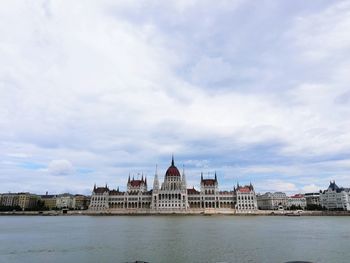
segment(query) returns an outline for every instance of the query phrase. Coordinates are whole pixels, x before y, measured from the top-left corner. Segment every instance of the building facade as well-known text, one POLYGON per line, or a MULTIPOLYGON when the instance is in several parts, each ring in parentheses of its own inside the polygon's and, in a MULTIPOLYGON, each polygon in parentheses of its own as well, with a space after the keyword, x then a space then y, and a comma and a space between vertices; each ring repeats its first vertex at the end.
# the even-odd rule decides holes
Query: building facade
POLYGON ((5 193, 7 194, 2 194, 1 201, 1 202, 0 206, 9 207, 14 207, 19 206, 19 195, 16 193, 5 193))
POLYGON ((90 202, 90 197, 84 195, 76 194, 73 199, 73 208, 79 210, 83 210, 88 209, 90 202))
POLYGON ((74 208, 74 195, 68 193, 64 193, 56 196, 56 207, 59 209, 70 209, 74 208))
POLYGON ((257 195, 257 198, 258 208, 262 210, 271 210, 286 209, 288 205, 288 198, 286 194, 282 192, 276 192, 274 193, 268 192, 266 193, 261 195, 257 195))
POLYGON ((34 194, 26 193, 18 193, 18 205, 24 210, 30 209, 35 207, 38 205, 38 201, 40 198, 40 197, 34 194))
POLYGON ((319 206, 320 204, 320 193, 318 192, 314 192, 316 193, 305 193, 306 205, 308 207, 315 206, 319 206))
POLYGON ((305 194, 295 194, 295 195, 288 197, 288 208, 296 208, 305 209, 306 207, 306 199, 304 195, 305 194))
POLYGON ((257 210, 258 208, 256 195, 254 189, 254 188, 251 184, 247 186, 241 186, 237 183, 237 187, 234 188, 234 199, 236 200, 235 209, 239 212, 253 212, 257 210))
POLYGON ((193 188, 187 188, 185 170, 181 174, 174 162, 174 158, 172 158, 171 165, 166 171, 163 182, 159 183, 158 173, 157 168, 153 182, 153 189, 148 190, 147 178, 142 176, 141 179, 128 178, 127 186, 127 190, 123 192, 119 190, 110 190, 108 186, 100 187, 94 186, 91 197, 89 209, 92 211, 133 210, 159 212, 190 212, 196 210, 204 211, 209 209, 228 209, 233 211, 237 209, 244 211, 255 211, 257 208, 256 196, 252 185, 242 187, 238 185, 233 191, 220 191, 216 172, 213 178, 204 178, 201 173, 200 186, 200 190, 193 188))
POLYGON ((56 208, 57 195, 53 195, 46 193, 45 195, 41 195, 41 202, 42 200, 44 204, 44 208, 45 207, 50 210, 56 208))
POLYGON ((331 210, 343 210, 350 211, 350 189, 348 188, 338 187, 335 182, 335 181, 331 182, 328 188, 320 193, 320 205, 326 209, 331 210))

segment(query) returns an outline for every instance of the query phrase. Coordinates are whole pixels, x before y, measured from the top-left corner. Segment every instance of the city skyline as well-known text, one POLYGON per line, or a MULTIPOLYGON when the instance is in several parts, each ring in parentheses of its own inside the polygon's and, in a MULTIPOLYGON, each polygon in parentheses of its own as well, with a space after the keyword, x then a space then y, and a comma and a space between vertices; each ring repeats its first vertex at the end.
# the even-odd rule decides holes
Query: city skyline
POLYGON ((235 183, 248 184, 252 182, 258 192, 281 191, 288 193, 311 192, 323 189, 331 179, 344 186, 350 185, 350 110, 349 70, 350 66, 350 3, 346 1, 322 1, 283 3, 276 1, 265 1, 258 3, 243 1, 168 1, 164 3, 141 1, 105 1, 91 2, 5 2, 0 11, 0 174, 0 192, 71 192, 89 194, 94 183, 125 187, 125 177, 129 174, 143 173, 153 180, 156 163, 162 177, 173 153, 180 170, 185 164, 188 186, 195 186, 201 173, 216 172, 222 189, 231 189, 235 183))

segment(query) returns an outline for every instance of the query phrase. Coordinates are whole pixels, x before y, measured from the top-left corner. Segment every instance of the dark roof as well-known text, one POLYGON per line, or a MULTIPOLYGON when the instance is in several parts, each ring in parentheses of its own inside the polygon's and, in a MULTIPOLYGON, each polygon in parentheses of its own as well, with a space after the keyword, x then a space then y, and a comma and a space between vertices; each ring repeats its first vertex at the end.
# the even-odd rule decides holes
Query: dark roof
POLYGON ((342 192, 343 191, 349 192, 349 189, 348 188, 338 187, 335 183, 335 181, 331 182, 333 181, 331 181, 329 186, 327 190, 330 191, 330 190, 335 191, 338 193, 342 192))
POLYGON ((340 189, 339 188, 336 184, 334 180, 333 182, 330 182, 330 186, 329 184, 328 190, 336 191, 340 189))
POLYGON ((187 193, 190 195, 193 195, 201 193, 198 191, 193 187, 192 189, 187 189, 187 193))
POLYGON ((216 182, 216 180, 214 179, 203 179, 202 181, 205 186, 214 186, 216 182))
POLYGON ((109 191, 108 187, 96 187, 98 188, 94 188, 94 193, 98 193, 101 194, 105 192, 108 192, 109 191))
POLYGON ((114 189, 108 192, 110 193, 108 194, 113 195, 124 195, 124 192, 119 191, 119 189, 117 190, 114 189))

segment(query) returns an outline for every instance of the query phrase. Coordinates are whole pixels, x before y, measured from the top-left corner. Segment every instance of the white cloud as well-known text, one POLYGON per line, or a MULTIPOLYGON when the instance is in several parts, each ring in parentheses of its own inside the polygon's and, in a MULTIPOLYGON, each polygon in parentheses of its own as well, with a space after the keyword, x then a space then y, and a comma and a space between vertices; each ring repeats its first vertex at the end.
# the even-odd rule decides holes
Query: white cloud
MULTIPOLYGON (((303 14, 301 19, 291 18, 292 23, 285 30, 288 34, 274 37, 282 48, 267 52, 271 47, 259 42, 255 43, 257 50, 250 50, 251 54, 240 53, 239 47, 250 44, 243 37, 241 45, 234 45, 235 50, 228 50, 229 39, 237 39, 236 30, 243 25, 235 25, 231 14, 242 2, 223 1, 219 4, 200 1, 184 1, 160 4, 153 1, 116 1, 82 2, 76 1, 68 4, 64 2, 8 3, 0 11, 0 122, 1 159, 9 163, 14 158, 25 157, 32 163, 49 164, 52 174, 71 173, 83 168, 92 170, 91 174, 76 179, 75 185, 111 182, 123 185, 129 170, 153 170, 153 165, 172 153, 188 156, 188 164, 197 167, 224 169, 228 178, 264 173, 279 173, 284 183, 272 182, 272 186, 280 187, 292 191, 298 177, 303 177, 305 185, 311 185, 306 176, 316 180, 315 173, 319 167, 313 168, 312 175, 305 176, 305 166, 301 165, 249 164, 231 174, 227 167, 231 167, 236 147, 243 150, 256 145, 276 142, 280 144, 273 153, 281 158, 310 158, 324 155, 326 159, 350 152, 350 121, 346 118, 350 113, 346 100, 339 104, 339 99, 349 91, 349 38, 347 33, 350 29, 348 18, 349 6, 345 4, 336 4, 315 14, 303 14), (248 72, 253 84, 242 81, 240 74, 248 72), (225 90, 218 90, 211 84, 225 81, 225 90), (204 16, 206 20, 200 23, 200 33, 195 34, 200 18, 204 16), (285 73, 286 79, 278 79, 281 72, 285 73), (162 22, 169 22, 165 33, 162 22), (225 164, 215 164, 221 158, 225 164), (220 21, 222 14, 230 15, 220 21), (217 26, 226 30, 214 31, 217 26), (212 41, 217 38, 224 43, 212 41)), ((344 172, 345 168, 339 164, 326 168, 343 178, 344 183, 350 183, 350 178, 344 172)), ((15 176, 20 171, 13 168, 1 172, 0 177, 7 178, 9 173, 15 176)), ((65 178, 47 177, 54 188, 54 180, 60 180, 61 190, 67 182, 65 178)), ((256 153, 256 162, 270 153, 256 153)), ((30 174, 28 181, 38 176, 31 171, 21 170, 30 174)), ((269 28, 260 28, 267 36, 271 36, 269 28)), ((252 158, 249 151, 244 159, 252 158)), ((39 181, 32 189, 39 189, 39 181)), ((8 186, 4 185, 2 191, 7 191, 8 186)))
POLYGON ((256 189, 257 189, 263 193, 264 192, 270 192, 279 191, 284 192, 288 194, 294 193, 298 191, 298 189, 294 183, 292 183, 285 181, 281 180, 269 179, 270 180, 266 180, 266 182, 262 183, 257 183, 256 185, 256 189))
POLYGON ((326 184, 322 185, 324 186, 320 186, 313 184, 309 184, 311 185, 305 185, 302 189, 304 193, 318 192, 322 189, 325 189, 326 188, 326 184))
POLYGON ((67 160, 53 160, 49 163, 48 168, 48 172, 53 175, 59 175, 57 176, 64 175, 70 175, 73 171, 73 165, 67 160))

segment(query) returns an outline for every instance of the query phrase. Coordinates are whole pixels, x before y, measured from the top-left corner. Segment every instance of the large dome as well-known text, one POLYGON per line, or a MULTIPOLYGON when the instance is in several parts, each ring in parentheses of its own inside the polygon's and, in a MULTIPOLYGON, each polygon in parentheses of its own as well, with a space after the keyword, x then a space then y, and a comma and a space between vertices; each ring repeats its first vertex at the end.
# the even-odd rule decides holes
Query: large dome
POLYGON ((181 177, 180 174, 179 170, 177 168, 174 164, 174 158, 172 158, 172 162, 170 167, 167 169, 165 177, 166 175, 166 177, 169 176, 177 176, 181 177))

